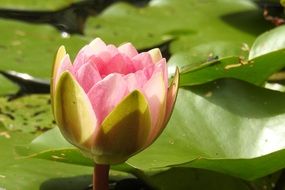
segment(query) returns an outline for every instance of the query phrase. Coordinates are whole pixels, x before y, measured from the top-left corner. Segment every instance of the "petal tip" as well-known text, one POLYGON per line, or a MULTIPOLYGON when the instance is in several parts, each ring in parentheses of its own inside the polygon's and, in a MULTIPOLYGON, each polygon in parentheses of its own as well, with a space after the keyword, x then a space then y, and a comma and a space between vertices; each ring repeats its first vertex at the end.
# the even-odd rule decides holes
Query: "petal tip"
POLYGON ((66 52, 65 47, 62 45, 61 45, 58 50, 55 56, 54 61, 52 68, 51 79, 50 84, 51 100, 53 103, 53 96, 55 85, 56 77, 61 64, 63 59, 64 59, 66 55, 69 55, 66 52))
POLYGON ((152 59, 153 63, 157 63, 159 61, 163 58, 161 52, 159 48, 155 48, 148 51, 148 52, 150 55, 152 59))
POLYGON ((129 56, 129 57, 133 57, 137 55, 138 53, 138 52, 135 47, 134 47, 132 43, 128 42, 126 43, 124 43, 119 46, 118 49, 120 53, 123 53, 129 56))
POLYGON ((61 62, 67 53, 66 52, 65 46, 61 45, 58 50, 55 57, 53 67, 53 73, 58 69, 61 62))
POLYGON ((104 47, 105 49, 106 45, 105 43, 102 39, 98 37, 96 38, 92 41, 89 43, 89 47, 90 46, 95 49, 99 49, 104 47))

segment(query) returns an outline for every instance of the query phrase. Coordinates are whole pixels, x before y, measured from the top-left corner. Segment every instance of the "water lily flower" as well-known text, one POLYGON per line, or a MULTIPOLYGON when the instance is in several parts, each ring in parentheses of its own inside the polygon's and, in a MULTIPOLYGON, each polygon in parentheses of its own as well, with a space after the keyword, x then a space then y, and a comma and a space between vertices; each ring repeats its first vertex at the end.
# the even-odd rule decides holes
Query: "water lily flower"
POLYGON ((72 64, 69 56, 63 46, 59 48, 55 60, 52 73, 51 88, 51 97, 54 116, 57 124, 64 137, 71 143, 77 147, 87 156, 93 159, 95 163, 102 164, 114 164, 123 162, 133 155, 151 145, 164 129, 170 117, 173 108, 177 93, 179 75, 177 70, 171 85, 168 85, 168 77, 166 61, 162 56, 159 49, 153 49, 147 52, 138 53, 132 44, 127 43, 117 47, 113 45, 106 45, 101 39, 97 38, 81 49, 72 64))

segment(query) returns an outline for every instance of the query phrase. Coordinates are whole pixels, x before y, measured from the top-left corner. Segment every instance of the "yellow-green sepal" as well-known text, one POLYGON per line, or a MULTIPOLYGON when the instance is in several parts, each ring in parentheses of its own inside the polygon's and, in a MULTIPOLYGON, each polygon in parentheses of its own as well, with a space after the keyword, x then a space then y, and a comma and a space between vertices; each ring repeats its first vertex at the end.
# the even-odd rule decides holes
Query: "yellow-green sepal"
MULTIPOLYGON (((56 54, 52 68, 52 74, 50 84, 51 103, 53 105, 54 100, 52 99, 54 99, 55 83, 55 78, 58 71, 58 69, 62 60, 66 54, 66 51, 64 46, 60 46, 60 47, 57 52, 56 54)), ((54 106, 52 106, 52 111, 54 111, 54 106)))
POLYGON ((56 121, 62 133, 67 140, 76 146, 77 146, 86 150, 90 150, 91 145, 93 140, 94 133, 97 125, 97 120, 91 104, 88 97, 84 91, 74 78, 72 74, 67 71, 65 71, 60 77, 55 90, 54 107, 54 113, 56 121))
POLYGON ((95 139, 94 155, 98 155, 94 159, 96 163, 112 164, 124 162, 131 156, 142 148, 146 142, 151 128, 151 120, 149 108, 147 101, 142 93, 137 90, 135 90, 122 100, 114 109, 104 120, 98 133, 95 139))
POLYGON ((166 107, 166 112, 164 124, 166 126, 172 114, 177 97, 179 88, 180 75, 178 67, 176 67, 175 75, 174 76, 170 86, 168 89, 166 107))

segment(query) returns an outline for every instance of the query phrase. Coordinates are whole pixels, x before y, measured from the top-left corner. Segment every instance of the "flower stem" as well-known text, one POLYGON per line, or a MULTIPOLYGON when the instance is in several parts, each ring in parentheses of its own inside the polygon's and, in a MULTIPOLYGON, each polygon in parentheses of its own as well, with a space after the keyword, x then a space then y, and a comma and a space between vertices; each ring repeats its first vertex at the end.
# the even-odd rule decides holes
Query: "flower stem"
POLYGON ((93 190, 109 190, 109 171, 110 167, 109 165, 99 164, 95 164, 94 166, 93 183, 93 190))

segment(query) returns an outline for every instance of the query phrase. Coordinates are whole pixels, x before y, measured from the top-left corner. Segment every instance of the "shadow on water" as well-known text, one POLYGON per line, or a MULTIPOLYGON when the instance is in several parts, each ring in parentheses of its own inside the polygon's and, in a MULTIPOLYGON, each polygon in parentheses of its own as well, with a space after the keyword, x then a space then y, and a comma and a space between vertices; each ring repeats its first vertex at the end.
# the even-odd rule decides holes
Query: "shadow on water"
POLYGON ((25 95, 32 94, 45 94, 50 93, 50 82, 45 80, 36 78, 26 73, 21 73, 13 71, 6 71, 0 70, 0 74, 2 75, 13 83, 17 85, 19 87, 19 91, 15 94, 13 94, 9 96, 9 100, 13 100, 21 97, 25 95))
POLYGON ((221 18, 222 20, 233 27, 246 32, 255 36, 260 34, 272 28, 272 24, 271 24, 264 19, 262 15, 263 15, 263 13, 260 9, 260 11, 252 10, 254 11, 246 11, 240 12, 224 15, 221 18))
POLYGON ((171 39, 169 40, 164 42, 160 44, 155 45, 154 47, 150 47, 142 49, 139 49, 139 52, 145 52, 150 50, 154 48, 159 48, 161 52, 162 56, 168 60, 169 59, 171 55, 169 47, 171 42, 176 39, 171 39))
MULTIPOLYGON (((90 175, 81 175, 83 176, 79 176, 64 178, 53 178, 46 181, 41 184, 40 190, 92 190, 92 176, 90 175)), ((153 190, 149 187, 143 182, 137 179, 131 178, 127 178, 129 179, 124 179, 116 182, 114 181, 110 181, 109 186, 110 190, 153 190)))
POLYGON ((92 176, 90 175, 81 175, 83 176, 78 176, 66 178, 52 178, 42 183, 40 190, 87 190, 92 181, 92 176))

